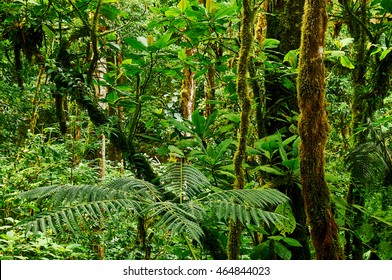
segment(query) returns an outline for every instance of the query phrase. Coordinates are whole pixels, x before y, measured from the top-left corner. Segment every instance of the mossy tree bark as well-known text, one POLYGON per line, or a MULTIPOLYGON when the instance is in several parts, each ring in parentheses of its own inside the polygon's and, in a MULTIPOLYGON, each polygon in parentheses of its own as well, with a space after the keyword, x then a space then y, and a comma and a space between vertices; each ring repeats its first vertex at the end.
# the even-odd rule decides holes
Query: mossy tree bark
MULTIPOLYGON (((240 35, 240 43, 241 41, 240 53, 238 61, 237 80, 237 87, 236 91, 241 105, 240 126, 238 137, 238 146, 233 159, 234 167, 234 171, 236 178, 234 185, 234 189, 243 189, 245 185, 245 174, 243 165, 246 155, 246 150, 250 123, 251 107, 251 101, 248 90, 248 62, 253 40, 253 24, 254 14, 252 6, 252 1, 248 0, 242 0, 242 17, 240 35)), ((228 259, 239 259, 241 245, 240 238, 242 231, 242 225, 238 222, 231 221, 229 226, 228 249, 228 259)))
POLYGON ((305 11, 302 26, 298 80, 297 86, 298 94, 298 104, 300 109, 299 132, 301 140, 300 149, 300 175, 307 219, 311 229, 311 237, 315 252, 316 259, 342 259, 343 255, 338 238, 338 227, 334 219, 331 207, 330 194, 325 178, 325 166, 324 151, 328 136, 329 126, 325 106, 325 70, 323 62, 326 29, 327 25, 326 0, 305 0, 305 11))
MULTIPOLYGON (((300 45, 301 33, 301 26, 305 0, 279 0, 277 1, 267 1, 264 3, 269 3, 267 10, 269 13, 267 17, 267 37, 271 38, 275 38, 280 41, 279 50, 283 55, 292 50, 298 49, 300 45), (272 17, 271 13, 277 14, 272 17)), ((309 238, 309 231, 306 225, 306 217, 301 189, 295 184, 286 184, 279 187, 279 190, 289 196, 292 203, 293 213, 297 222, 297 226, 290 237, 294 238, 300 242, 303 247, 297 247, 292 249, 292 259, 302 260, 303 259, 310 259, 309 238)), ((276 115, 283 104, 286 103, 291 110, 298 111, 298 106, 297 97, 295 89, 290 92, 282 89, 281 83, 275 73, 270 73, 266 72, 266 78, 264 98, 265 100, 265 110, 264 115, 272 117, 276 115)), ((258 128, 259 138, 276 132, 276 130, 287 125, 275 120, 269 124, 264 116, 261 125, 259 123, 260 116, 258 119, 258 128)), ((255 96, 257 91, 254 90, 255 96)))
MULTIPOLYGON (((268 0, 267 18, 267 29, 266 33, 267 38, 274 38, 279 40, 280 42, 278 50, 282 55, 282 59, 285 54, 291 50, 295 50, 299 48, 301 35, 301 27, 304 5, 305 0, 268 0)), ((281 80, 281 74, 277 74, 276 71, 266 71, 266 79, 265 86, 267 99, 266 106, 268 110, 267 115, 269 118, 268 122, 265 121, 265 129, 267 134, 273 134, 278 130, 287 126, 287 123, 277 120, 282 117, 277 115, 280 110, 285 104, 291 110, 298 111, 295 87, 293 89, 289 89, 283 86, 281 80)), ((293 83, 295 82, 293 78, 293 83)))

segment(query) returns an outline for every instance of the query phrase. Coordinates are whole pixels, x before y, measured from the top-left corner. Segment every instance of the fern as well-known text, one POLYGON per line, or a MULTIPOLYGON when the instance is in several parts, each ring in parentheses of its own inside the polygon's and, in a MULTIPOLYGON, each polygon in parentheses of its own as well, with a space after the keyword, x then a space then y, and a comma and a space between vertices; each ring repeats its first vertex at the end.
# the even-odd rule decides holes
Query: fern
POLYGON ((353 177, 353 180, 362 184, 372 185, 373 184, 381 181, 387 172, 392 172, 392 165, 391 158, 389 152, 386 148, 382 143, 377 141, 378 142, 372 142, 361 144, 351 151, 346 160, 346 165, 353 177))
POLYGON ((207 204, 212 205, 211 208, 213 215, 220 220, 227 220, 230 218, 236 221, 239 220, 242 224, 253 222, 259 226, 261 221, 265 222, 269 226, 269 223, 275 224, 286 218, 281 215, 265 210, 266 209, 270 209, 278 205, 287 201, 288 199, 285 195, 278 191, 273 189, 255 190, 250 190, 244 189, 242 190, 233 190, 223 191, 211 194, 204 199, 207 204))
POLYGON ((173 235, 174 234, 185 234, 197 241, 200 241, 204 234, 202 229, 200 225, 200 220, 197 219, 197 216, 191 215, 193 214, 185 210, 188 207, 183 207, 183 204, 177 204, 170 202, 160 202, 152 205, 146 212, 152 212, 150 215, 153 217, 157 216, 161 216, 160 220, 156 225, 156 227, 164 227, 167 231, 171 231, 173 235))
POLYGON ((209 180, 200 171, 193 167, 189 165, 180 163, 169 166, 168 170, 162 177, 162 181, 165 186, 166 190, 172 193, 181 200, 190 200, 196 198, 201 194, 206 192, 211 186, 209 180))
POLYGON ((167 171, 161 178, 163 183, 161 188, 142 180, 130 178, 123 178, 117 179, 104 186, 51 186, 38 188, 22 193, 20 197, 31 200, 37 199, 47 203, 52 210, 40 213, 19 224, 34 232, 51 230, 55 233, 64 233, 71 230, 75 235, 81 234, 106 217, 112 217, 125 210, 131 213, 158 221, 154 226, 163 227, 174 235, 186 235, 199 242, 204 235, 202 225, 212 218, 227 221, 231 219, 245 224, 253 222, 258 225, 262 222, 277 224, 285 217, 270 211, 277 205, 284 202, 288 199, 285 195, 274 189, 253 190, 222 190, 214 191, 208 179, 198 170, 190 165, 175 164, 168 167, 167 171), (165 193, 174 193, 174 198, 170 200, 166 199, 165 193))

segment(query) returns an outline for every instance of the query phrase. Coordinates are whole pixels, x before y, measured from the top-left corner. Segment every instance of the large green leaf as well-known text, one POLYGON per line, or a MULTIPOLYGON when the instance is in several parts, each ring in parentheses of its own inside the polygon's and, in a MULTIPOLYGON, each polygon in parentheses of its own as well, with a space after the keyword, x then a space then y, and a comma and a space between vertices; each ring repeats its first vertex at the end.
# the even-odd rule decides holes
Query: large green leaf
POLYGON ((159 49, 166 48, 164 47, 168 46, 169 41, 172 35, 173 34, 169 32, 165 34, 158 38, 156 42, 155 43, 155 47, 159 49))
POLYGON ((286 175, 284 173, 269 165, 261 165, 263 166, 258 166, 252 171, 256 172, 260 170, 265 172, 271 174, 282 176, 286 175))
POLYGON ((280 43, 280 41, 276 39, 268 38, 264 40, 264 48, 269 49, 273 48, 277 48, 280 43))
POLYGON ((290 202, 286 202, 281 204, 276 208, 275 213, 279 214, 285 217, 287 219, 282 220, 281 223, 280 223, 276 225, 277 229, 284 233, 290 234, 293 233, 296 227, 296 221, 291 207, 289 203, 290 202))
POLYGON ((352 63, 350 59, 346 56, 342 56, 341 55, 340 60, 341 65, 345 67, 350 69, 354 69, 355 67, 352 63))
POLYGON ((392 13, 392 0, 382 0, 381 2, 381 6, 389 13, 392 13))
POLYGON ((131 47, 132 48, 138 50, 143 51, 147 49, 147 46, 145 45, 137 39, 132 37, 128 38, 126 38, 124 39, 125 43, 131 47))
POLYGON ((291 251, 288 249, 282 244, 278 242, 274 242, 274 247, 276 254, 280 257, 285 260, 290 260, 292 255, 291 251))

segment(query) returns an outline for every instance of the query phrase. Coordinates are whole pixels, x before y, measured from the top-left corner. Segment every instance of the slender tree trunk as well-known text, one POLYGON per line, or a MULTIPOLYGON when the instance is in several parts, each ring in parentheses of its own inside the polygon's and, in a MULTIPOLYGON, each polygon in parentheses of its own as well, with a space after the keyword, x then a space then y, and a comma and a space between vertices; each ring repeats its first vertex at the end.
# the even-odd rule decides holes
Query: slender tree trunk
MULTIPOLYGON (((352 145, 355 147, 366 141, 366 131, 354 133, 362 124, 366 123, 367 119, 372 115, 374 110, 369 109, 371 102, 364 102, 364 89, 368 83, 366 79, 367 63, 366 47, 367 41, 366 33, 364 29, 358 21, 359 19, 365 26, 367 22, 366 7, 366 0, 362 0, 359 7, 359 16, 356 20, 352 10, 353 5, 352 1, 344 0, 343 4, 348 15, 349 30, 355 41, 356 62, 356 66, 353 72, 353 85, 354 91, 351 109, 352 114, 351 125, 352 145)), ((361 239, 356 236, 355 231, 359 229, 363 222, 363 213, 357 209, 353 208, 347 215, 346 220, 352 220, 344 226, 351 230, 345 232, 346 243, 345 246, 345 253, 348 258, 359 260, 363 260, 363 247, 361 239)), ((360 206, 364 206, 365 189, 359 182, 355 182, 354 176, 352 175, 352 181, 349 187, 347 198, 348 205, 356 204, 360 206)))
MULTIPOLYGON (((240 127, 238 137, 238 147, 233 159, 234 167, 234 171, 236 178, 234 185, 234 189, 243 189, 245 185, 245 174, 243 165, 246 155, 246 150, 250 123, 251 107, 251 100, 248 91, 248 62, 253 39, 253 22, 254 14, 252 10, 252 1, 248 0, 242 0, 242 16, 240 36, 241 43, 237 74, 237 94, 241 104, 240 127)), ((238 222, 231 221, 229 226, 228 249, 228 259, 239 259, 240 255, 240 249, 241 245, 240 238, 242 231, 242 225, 238 222)))
POLYGON ((305 11, 302 26, 298 80, 298 98, 300 111, 299 132, 301 138, 300 151, 300 175, 307 219, 311 229, 311 237, 315 252, 316 259, 342 259, 343 255, 338 238, 338 227, 332 213, 330 197, 330 192, 325 180, 325 165, 324 152, 329 130, 329 126, 325 106, 325 70, 323 61, 325 42, 325 34, 327 25, 326 0, 305 0, 305 11))
MULTIPOLYGON (((183 71, 184 77, 182 82, 181 95, 181 101, 182 117, 185 119, 191 119, 191 116, 194 110, 195 101, 196 93, 196 83, 194 79, 194 77, 196 73, 191 70, 193 69, 189 68, 185 68, 183 71)), ((192 55, 195 51, 195 49, 187 49, 186 52, 188 57, 192 55)))
POLYGON ((208 102, 215 100, 215 72, 216 72, 215 68, 213 64, 212 64, 208 66, 208 68, 207 75, 205 83, 205 99, 206 103, 204 116, 207 118, 214 110, 214 104, 208 102))

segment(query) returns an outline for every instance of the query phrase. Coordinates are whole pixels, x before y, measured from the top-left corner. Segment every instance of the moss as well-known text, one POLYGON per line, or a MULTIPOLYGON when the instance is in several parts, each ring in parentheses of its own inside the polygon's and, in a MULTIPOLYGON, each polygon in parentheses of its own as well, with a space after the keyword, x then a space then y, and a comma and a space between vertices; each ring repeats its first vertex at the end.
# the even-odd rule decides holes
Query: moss
MULTIPOLYGON (((252 1, 248 0, 242 0, 242 22, 240 34, 241 45, 238 63, 237 82, 237 89, 236 91, 241 105, 240 126, 238 136, 238 146, 233 159, 234 171, 236 178, 234 185, 234 189, 243 189, 245 185, 245 176, 243 162, 245 160, 248 134, 250 124, 251 106, 251 100, 248 91, 248 62, 253 40, 253 24, 254 14, 251 5, 252 1)), ((231 222, 229 226, 228 255, 228 259, 238 259, 240 254, 240 236, 242 231, 242 227, 240 223, 231 222)))
POLYGON ((324 152, 329 130, 329 126, 325 108, 326 104, 325 97, 325 71, 323 59, 327 21, 326 12, 326 0, 306 0, 305 5, 305 12, 303 20, 300 53, 299 70, 297 87, 298 93, 298 102, 301 114, 299 120, 299 132, 301 139, 300 152, 299 156, 301 164, 300 171, 304 202, 308 223, 311 228, 311 237, 317 259, 339 259, 343 258, 338 239, 338 228, 333 216, 330 203, 330 193, 325 180, 325 165, 324 152))

